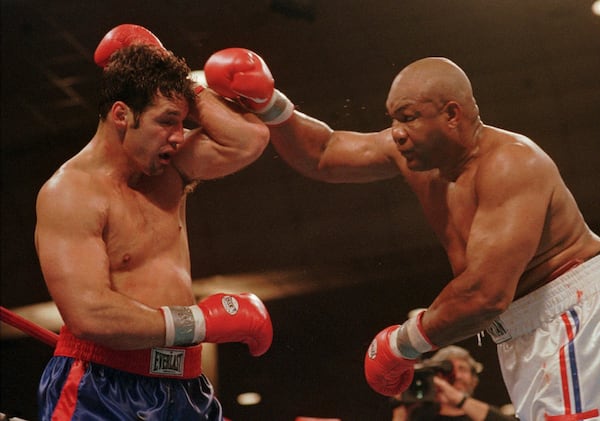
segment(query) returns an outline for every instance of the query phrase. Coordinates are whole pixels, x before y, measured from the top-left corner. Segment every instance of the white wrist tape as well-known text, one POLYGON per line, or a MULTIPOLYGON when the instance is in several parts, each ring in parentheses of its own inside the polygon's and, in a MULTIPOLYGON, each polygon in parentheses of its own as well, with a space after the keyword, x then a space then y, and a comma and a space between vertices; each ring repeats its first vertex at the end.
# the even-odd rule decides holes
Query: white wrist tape
POLYGON ((426 352, 433 350, 435 347, 427 337, 422 328, 421 321, 424 311, 422 311, 417 316, 410 319, 406 322, 397 330, 396 339, 396 348, 403 358, 409 358, 413 359, 426 352))
POLYGON ((165 322, 165 346, 181 346, 199 343, 204 339, 206 331, 206 326, 204 317, 200 308, 196 305, 190 306, 163 306, 161 309, 165 322))
POLYGON ((267 125, 278 125, 283 123, 289 119, 293 114, 294 110, 294 106, 290 100, 282 93, 278 90, 275 90, 274 93, 269 102, 262 111, 257 112, 257 116, 267 125))

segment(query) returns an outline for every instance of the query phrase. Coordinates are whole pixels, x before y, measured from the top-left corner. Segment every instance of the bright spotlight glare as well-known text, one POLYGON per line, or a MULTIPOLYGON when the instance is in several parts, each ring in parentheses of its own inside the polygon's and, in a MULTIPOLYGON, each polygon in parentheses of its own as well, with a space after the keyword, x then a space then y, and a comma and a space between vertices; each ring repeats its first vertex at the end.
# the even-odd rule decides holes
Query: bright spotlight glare
POLYGON ((203 70, 194 70, 193 72, 192 70, 188 76, 192 81, 198 84, 203 86, 207 86, 206 78, 205 73, 203 70))
POLYGON ((600 0, 597 0, 593 2, 592 7, 592 11, 595 15, 600 16, 600 0))
POLYGON ((243 393, 237 396, 237 400, 238 404, 246 406, 259 404, 261 400, 261 395, 257 393, 253 392, 246 392, 248 393, 243 393))

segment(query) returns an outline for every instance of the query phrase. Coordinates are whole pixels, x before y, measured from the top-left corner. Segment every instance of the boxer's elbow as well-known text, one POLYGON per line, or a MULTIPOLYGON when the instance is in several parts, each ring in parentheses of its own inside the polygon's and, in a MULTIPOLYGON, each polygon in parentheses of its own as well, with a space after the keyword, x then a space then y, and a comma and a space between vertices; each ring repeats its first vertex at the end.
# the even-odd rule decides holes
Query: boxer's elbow
POLYGON ((99 335, 100 330, 98 328, 97 323, 94 323, 90 320, 84 319, 70 320, 65 319, 65 324, 69 330, 75 337, 79 339, 88 341, 97 342, 99 335))
POLYGON ((512 297, 504 291, 499 291, 496 293, 487 292, 480 295, 478 302, 478 309, 479 317, 483 324, 489 324, 507 309, 512 300, 512 297))
POLYGON ((262 155, 269 144, 270 137, 268 128, 263 125, 257 125, 254 129, 254 133, 251 134, 251 142, 249 142, 248 146, 244 151, 249 161, 253 162, 257 159, 262 155))
POLYGON ((270 139, 270 132, 268 127, 261 122, 259 123, 247 124, 244 128, 243 136, 245 139, 244 143, 245 145, 243 149, 249 152, 253 152, 259 155, 262 153, 269 143, 270 139))
POLYGON ((240 169, 254 162, 263 154, 269 143, 269 131, 267 127, 263 125, 254 125, 249 129, 251 130, 244 135, 244 140, 235 146, 224 148, 222 152, 226 162, 232 163, 240 167, 240 169))
POLYGON ((114 317, 108 316, 106 311, 92 305, 81 305, 76 311, 72 311, 64 316, 64 320, 65 324, 73 335, 79 339, 100 343, 102 343, 106 337, 110 337, 121 324, 115 322, 114 317))

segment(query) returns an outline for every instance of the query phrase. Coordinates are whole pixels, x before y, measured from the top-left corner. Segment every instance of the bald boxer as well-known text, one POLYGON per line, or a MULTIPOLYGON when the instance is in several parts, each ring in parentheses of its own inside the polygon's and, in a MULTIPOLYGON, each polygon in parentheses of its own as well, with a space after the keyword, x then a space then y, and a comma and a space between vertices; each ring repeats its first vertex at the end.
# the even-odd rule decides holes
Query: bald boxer
MULTIPOLYGON (((376 335, 365 357, 365 375, 370 385, 379 393, 392 396, 407 388, 413 377, 415 361, 421 354, 460 341, 487 329, 497 343, 505 382, 521 420, 598 417, 600 389, 600 366, 595 343, 600 334, 600 256, 600 238, 589 229, 552 159, 528 137, 483 124, 467 74, 449 59, 430 57, 411 63, 394 78, 386 103, 392 126, 375 134, 333 130, 320 121, 290 109, 289 101, 274 90, 280 104, 267 111, 280 114, 278 123, 270 126, 271 140, 281 157, 291 166, 307 177, 333 183, 360 183, 401 177, 416 195, 433 230, 445 247, 454 275, 425 312, 401 324, 388 327, 376 335)), ((255 67, 251 78, 246 75, 237 81, 233 96, 243 102, 256 101, 255 84, 252 79, 271 79, 270 72, 262 71, 250 52, 246 54, 255 67)), ((212 87, 224 95, 231 95, 227 80, 207 75, 207 79, 220 81, 212 87)), ((222 72, 241 66, 219 56, 222 72)), ((231 55, 225 50, 215 55, 231 55)))
POLYGON ((61 166, 42 187, 38 195, 35 242, 45 282, 65 322, 53 357, 44 371, 39 388, 39 420, 101 419, 106 420, 222 420, 222 411, 208 379, 201 372, 201 343, 241 342, 247 344, 251 355, 260 356, 268 350, 272 340, 271 319, 262 301, 253 294, 215 294, 197 303, 193 294, 186 223, 186 196, 200 181, 222 177, 242 169, 257 159, 268 143, 268 130, 258 118, 204 88, 197 96, 186 63, 154 41, 134 36, 137 32, 126 25, 125 44, 109 39, 114 48, 101 43, 103 68, 99 103, 100 119, 96 133, 85 147, 61 166), (189 119, 198 127, 191 130, 183 129, 189 119))

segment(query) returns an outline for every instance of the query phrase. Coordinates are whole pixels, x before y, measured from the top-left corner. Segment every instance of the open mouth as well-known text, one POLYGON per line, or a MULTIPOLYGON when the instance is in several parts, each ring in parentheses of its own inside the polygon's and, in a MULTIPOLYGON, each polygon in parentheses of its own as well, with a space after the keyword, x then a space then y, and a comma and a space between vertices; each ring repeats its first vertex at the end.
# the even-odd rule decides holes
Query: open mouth
POLYGON ((414 158, 415 157, 415 153, 414 150, 407 150, 405 151, 401 151, 401 154, 408 160, 410 160, 414 158))
POLYGON ((161 162, 165 163, 169 163, 171 158, 171 155, 168 153, 161 153, 158 155, 161 162))

